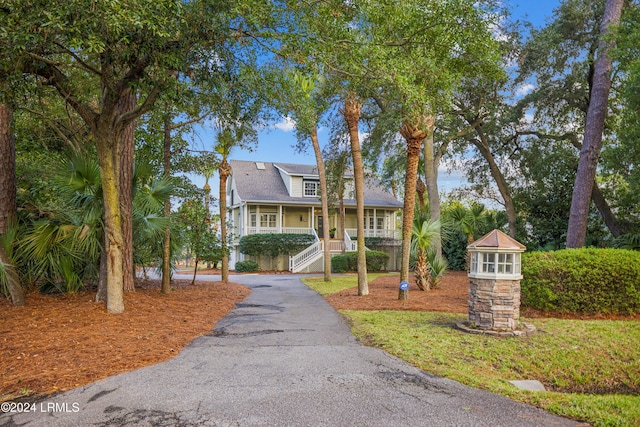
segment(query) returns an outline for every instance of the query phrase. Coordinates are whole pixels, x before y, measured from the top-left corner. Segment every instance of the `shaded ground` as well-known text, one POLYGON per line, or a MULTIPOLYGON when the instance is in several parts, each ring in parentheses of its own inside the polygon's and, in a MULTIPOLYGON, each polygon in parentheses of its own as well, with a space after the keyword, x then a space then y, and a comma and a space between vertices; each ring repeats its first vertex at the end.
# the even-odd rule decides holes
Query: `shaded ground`
MULTIPOLYGON (((189 286, 190 281, 176 281, 174 290, 169 296, 160 294, 158 282, 152 282, 125 296, 126 313, 118 315, 107 314, 103 303, 93 303, 94 292, 83 292, 73 295, 43 295, 34 292, 27 295, 27 306, 13 308, 7 300, 0 299, 0 401, 10 400, 25 395, 45 395, 85 385, 105 377, 161 362, 172 357, 195 338, 211 331, 217 321, 234 308, 235 304, 249 294, 249 289, 240 285, 215 282, 196 282, 196 286, 189 286)), ((398 300, 399 275, 381 277, 369 283, 370 295, 358 298, 356 287, 325 297, 337 309, 377 310, 381 309, 467 313, 468 279, 465 272, 450 272, 443 278, 440 288, 426 292, 418 290, 412 278, 407 302, 398 300)), ((605 316, 553 315, 523 309, 522 317, 556 317, 594 319, 619 318, 640 320, 640 315, 635 317, 605 316)), ((202 271, 198 274, 219 274, 219 271, 202 271)))

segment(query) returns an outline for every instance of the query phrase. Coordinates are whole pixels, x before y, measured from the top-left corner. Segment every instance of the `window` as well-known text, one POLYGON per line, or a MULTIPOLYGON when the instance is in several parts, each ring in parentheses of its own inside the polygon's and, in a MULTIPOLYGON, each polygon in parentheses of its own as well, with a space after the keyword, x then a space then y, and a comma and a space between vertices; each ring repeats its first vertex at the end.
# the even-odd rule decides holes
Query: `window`
POLYGON ((250 226, 252 227, 256 227, 257 225, 257 220, 256 215, 255 213, 251 213, 250 216, 250 226))
POLYGON ((384 228, 384 218, 378 217, 377 218, 377 229, 379 230, 383 230, 384 228))
POLYGON ((260 227, 267 228, 275 228, 276 226, 276 214, 261 214, 260 217, 260 227))
POLYGON ((483 273, 495 273, 495 253, 484 253, 483 255, 482 270, 483 273))
POLYGON ((304 187, 304 196, 307 197, 315 197, 318 195, 319 183, 318 181, 303 181, 304 187))
POLYGON ((472 252, 471 257, 471 267, 470 271, 474 273, 477 273, 478 269, 478 255, 480 255, 476 252, 472 252))
POLYGON ((513 254, 504 254, 500 253, 502 254, 498 254, 498 273, 507 274, 512 274, 513 258, 513 254))

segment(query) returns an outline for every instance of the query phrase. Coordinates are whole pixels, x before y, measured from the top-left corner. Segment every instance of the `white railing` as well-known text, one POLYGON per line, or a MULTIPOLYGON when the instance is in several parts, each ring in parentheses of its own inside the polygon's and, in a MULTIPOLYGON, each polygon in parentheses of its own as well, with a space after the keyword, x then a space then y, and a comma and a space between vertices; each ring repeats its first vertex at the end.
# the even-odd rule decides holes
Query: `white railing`
MULTIPOLYGON (((386 238, 401 239, 401 235, 399 230, 377 230, 365 229, 364 232, 365 237, 381 237, 386 238)), ((357 238, 357 229, 345 229, 346 233, 353 239, 357 238)))
POLYGON ((305 267, 309 265, 315 261, 322 256, 323 252, 323 241, 317 241, 317 242, 295 255, 290 257, 289 262, 289 270, 294 273, 301 271, 305 267))
POLYGON ((330 251, 333 252, 342 252, 342 247, 343 249, 344 242, 340 240, 331 240, 329 241, 330 251))
POLYGON ((344 236, 344 242, 345 250, 348 251, 353 251, 357 250, 357 241, 353 241, 347 231, 345 229, 344 236))
POLYGON ((316 234, 314 228, 289 227, 281 227, 283 228, 275 227, 247 227, 247 234, 279 234, 283 233, 294 234, 316 234))

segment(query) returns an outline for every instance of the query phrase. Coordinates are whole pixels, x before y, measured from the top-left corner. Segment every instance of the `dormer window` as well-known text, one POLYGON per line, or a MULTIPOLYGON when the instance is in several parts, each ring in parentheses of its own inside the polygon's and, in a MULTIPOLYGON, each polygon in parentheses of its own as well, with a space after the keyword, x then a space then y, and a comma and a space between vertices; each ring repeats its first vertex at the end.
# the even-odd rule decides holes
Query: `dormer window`
POLYGON ((319 192, 320 185, 319 181, 304 180, 303 182, 304 196, 307 197, 317 197, 319 192))

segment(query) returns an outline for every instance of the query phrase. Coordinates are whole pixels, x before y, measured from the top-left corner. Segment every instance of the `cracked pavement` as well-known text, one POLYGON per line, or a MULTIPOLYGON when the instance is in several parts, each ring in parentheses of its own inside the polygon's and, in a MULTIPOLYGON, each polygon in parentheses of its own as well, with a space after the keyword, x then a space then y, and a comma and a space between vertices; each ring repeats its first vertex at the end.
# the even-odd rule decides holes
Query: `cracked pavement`
MULTIPOLYGON (((0 415, 0 426, 193 426, 493 426, 567 426, 584 425, 485 391, 470 388, 453 381, 430 375, 378 349, 362 346, 354 339, 342 317, 317 294, 306 287, 297 275, 237 275, 231 280, 252 287, 252 294, 217 325, 214 331, 195 340, 177 356, 169 361, 105 379, 43 400, 55 404, 51 410, 37 402, 36 410, 28 413, 0 415)), ((208 276, 210 280, 219 280, 219 276, 208 276)))

